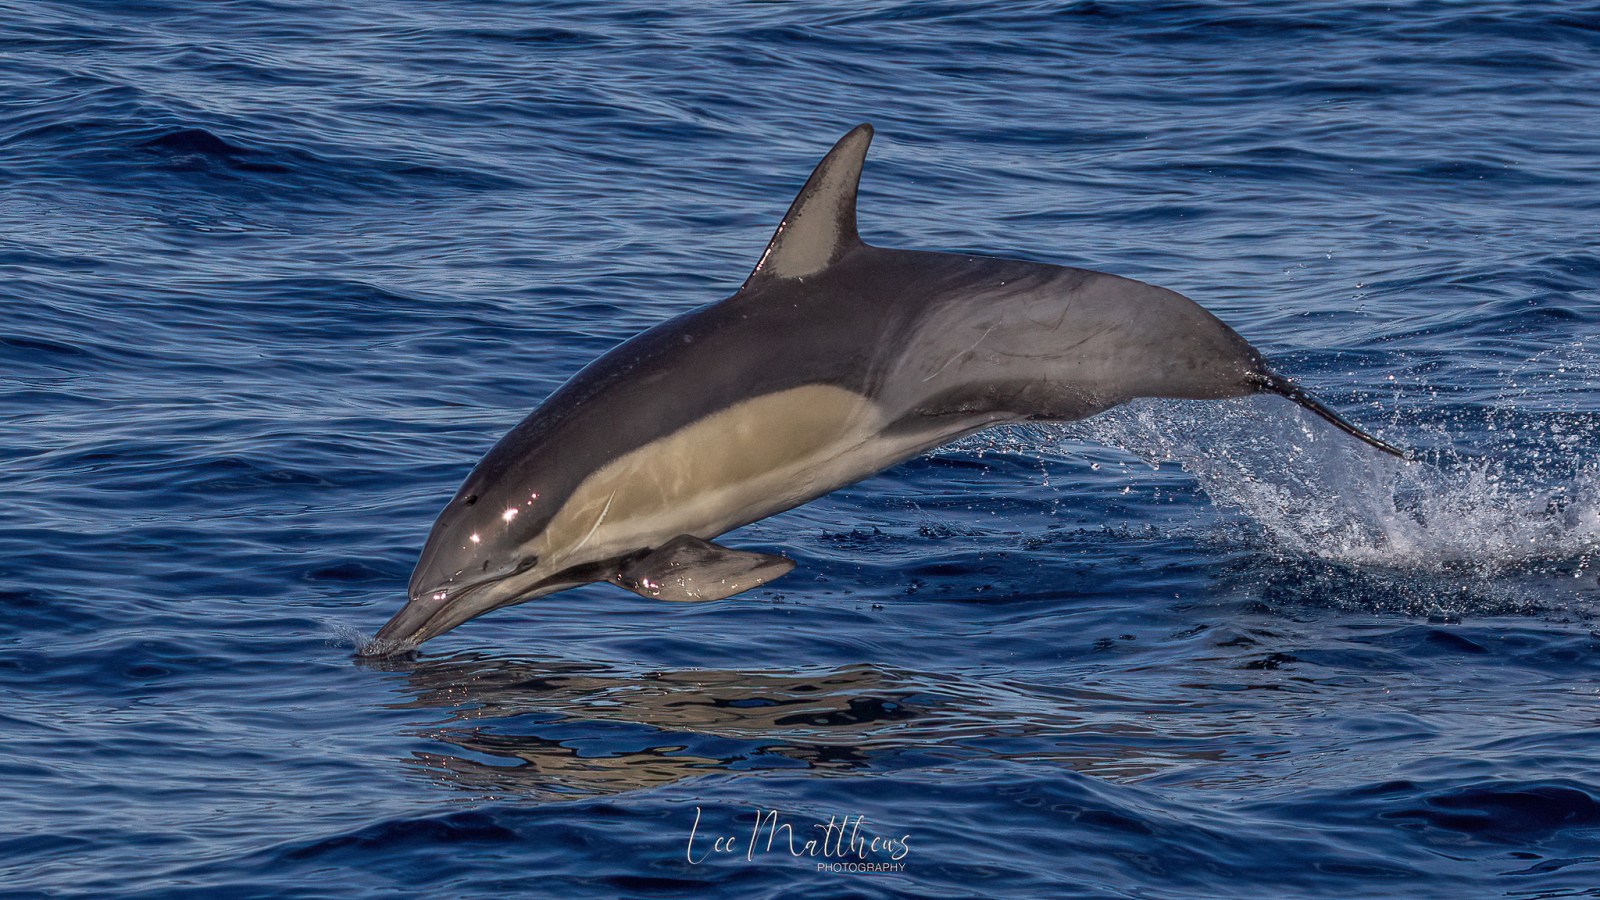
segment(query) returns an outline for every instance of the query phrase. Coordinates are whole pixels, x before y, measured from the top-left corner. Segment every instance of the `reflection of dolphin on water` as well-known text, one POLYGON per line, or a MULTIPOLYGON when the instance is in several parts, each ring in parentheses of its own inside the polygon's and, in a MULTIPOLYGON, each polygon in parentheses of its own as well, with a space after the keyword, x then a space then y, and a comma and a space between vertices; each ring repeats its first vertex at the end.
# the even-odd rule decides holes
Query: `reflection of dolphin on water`
POLYGON ((920 718, 949 719, 936 708, 944 704, 915 683, 913 675, 861 665, 809 672, 742 672, 701 669, 632 674, 568 663, 494 658, 466 654, 399 666, 416 698, 406 707, 451 709, 451 720, 423 732, 466 753, 418 752, 412 761, 440 780, 468 788, 561 799, 626 792, 712 774, 781 770, 823 773, 866 768, 877 754, 897 752, 926 734, 904 732, 920 718))
POLYGON ((400 707, 445 713, 419 730, 419 736, 445 744, 442 749, 417 751, 410 762, 441 783, 472 790, 558 800, 629 792, 704 777, 777 772, 812 777, 950 764, 954 760, 1024 757, 1032 763, 1047 760, 1112 779, 1138 779, 1216 757, 1219 737, 1240 726, 1206 704, 1184 699, 1171 703, 1077 686, 1051 686, 859 664, 831 668, 758 671, 699 669, 640 672, 561 660, 517 659, 462 653, 443 657, 408 660, 375 659, 368 663, 393 672, 408 699, 400 707))
POLYGON ((410 584, 410 599, 362 652, 371 656, 401 653, 486 612, 587 583, 604 580, 651 598, 710 601, 737 594, 787 573, 794 564, 783 557, 733 550, 708 542, 724 532, 797 506, 951 440, 1000 424, 1079 420, 1138 397, 1218 399, 1268 392, 1283 395, 1382 451, 1402 452, 1364 433, 1272 370, 1244 339, 1195 303, 1170 290, 1097 272, 1013 260, 875 248, 859 239, 855 212, 858 178, 873 131, 864 124, 846 135, 821 162, 786 215, 753 273, 733 297, 667 321, 621 344, 581 371, 500 441, 476 467, 435 523, 410 584))

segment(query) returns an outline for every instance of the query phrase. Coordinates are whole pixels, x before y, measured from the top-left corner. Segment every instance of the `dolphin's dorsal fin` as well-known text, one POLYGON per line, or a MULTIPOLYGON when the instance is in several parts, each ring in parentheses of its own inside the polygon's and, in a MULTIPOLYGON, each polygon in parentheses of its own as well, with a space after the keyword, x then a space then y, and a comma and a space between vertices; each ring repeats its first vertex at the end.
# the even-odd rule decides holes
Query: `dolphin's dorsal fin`
POLYGON ((842 137, 817 166, 786 214, 747 283, 762 277, 787 279, 800 278, 819 272, 861 243, 856 224, 856 200, 861 169, 874 132, 870 124, 861 124, 842 137))

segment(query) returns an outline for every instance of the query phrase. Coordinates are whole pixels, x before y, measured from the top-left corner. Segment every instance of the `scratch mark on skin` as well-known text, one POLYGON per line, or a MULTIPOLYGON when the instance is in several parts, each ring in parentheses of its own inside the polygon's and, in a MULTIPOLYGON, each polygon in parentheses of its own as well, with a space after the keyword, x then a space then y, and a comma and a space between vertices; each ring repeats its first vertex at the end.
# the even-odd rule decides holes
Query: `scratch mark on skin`
POLYGON ((582 540, 568 553, 574 554, 589 542, 603 522, 612 505, 616 495, 616 491, 612 491, 594 523, 582 540))
POLYGON ((945 363, 937 370, 922 379, 924 383, 930 381, 939 375, 957 360, 971 353, 999 326, 1000 322, 996 321, 970 346, 947 359, 945 363))

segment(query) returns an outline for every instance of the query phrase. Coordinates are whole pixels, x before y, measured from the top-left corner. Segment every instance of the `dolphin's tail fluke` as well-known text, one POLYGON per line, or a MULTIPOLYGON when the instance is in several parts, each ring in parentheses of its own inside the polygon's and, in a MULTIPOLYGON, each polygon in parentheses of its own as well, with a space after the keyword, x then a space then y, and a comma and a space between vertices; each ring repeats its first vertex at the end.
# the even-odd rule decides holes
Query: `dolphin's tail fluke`
POLYGON ((1408 461, 1415 459, 1415 452, 1398 447, 1369 434, 1350 422, 1298 385, 1277 373, 1262 370, 1253 379, 1259 390, 1278 394, 1296 403, 1345 432, 1377 449, 1408 461))

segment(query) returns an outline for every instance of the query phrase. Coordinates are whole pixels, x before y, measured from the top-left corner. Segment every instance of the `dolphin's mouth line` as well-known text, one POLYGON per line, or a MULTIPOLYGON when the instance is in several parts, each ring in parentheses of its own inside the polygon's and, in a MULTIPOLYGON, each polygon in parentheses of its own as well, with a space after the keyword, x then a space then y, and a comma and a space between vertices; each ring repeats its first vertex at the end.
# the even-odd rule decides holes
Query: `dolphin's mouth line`
POLYGON ((477 592, 484 587, 497 582, 496 581, 483 581, 471 584, 453 593, 448 591, 439 609, 429 616, 414 633, 417 643, 421 643, 448 629, 439 629, 435 631, 441 620, 466 598, 477 592))
MULTIPOLYGON (((383 626, 373 640, 359 650, 358 655, 365 657, 383 657, 403 654, 473 618, 483 610, 450 622, 464 599, 534 568, 539 560, 531 559, 507 573, 472 583, 455 589, 438 589, 420 594, 383 626), (403 635, 386 633, 406 618, 407 611, 420 599, 436 594, 442 590, 446 595, 439 606, 403 635)), ((514 605, 562 589, 601 580, 619 563, 614 558, 570 567, 533 583, 515 594, 514 599, 501 605, 514 605)))
POLYGON ((459 602, 493 581, 481 581, 452 591, 447 589, 424 592, 409 599, 406 605, 381 628, 375 637, 358 651, 359 656, 394 656, 415 649, 418 645, 449 629, 439 627, 443 619, 458 607, 459 602), (437 600, 439 607, 428 612, 421 621, 414 624, 408 622, 408 615, 417 605, 430 602, 429 598, 440 593, 444 594, 443 599, 437 600), (408 626, 402 634, 399 630, 403 623, 408 626))
MULTIPOLYGON (((512 568, 489 575, 478 580, 456 585, 446 584, 433 589, 419 592, 411 596, 410 602, 415 602, 419 599, 442 594, 441 607, 424 621, 416 633, 421 633, 432 626, 439 617, 466 597, 492 586, 520 576, 538 566, 541 559, 536 555, 529 555, 512 568)), ((536 583, 531 589, 537 589, 540 583, 536 583)))
MULTIPOLYGON (((530 555, 511 568, 488 575, 477 580, 455 585, 447 583, 433 589, 416 593, 413 598, 425 597, 442 593, 446 596, 442 602, 448 605, 465 596, 485 588, 519 576, 536 567, 541 560, 537 555, 530 555)), ((451 581, 462 573, 457 572, 451 581)))

